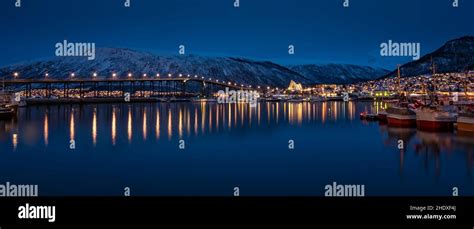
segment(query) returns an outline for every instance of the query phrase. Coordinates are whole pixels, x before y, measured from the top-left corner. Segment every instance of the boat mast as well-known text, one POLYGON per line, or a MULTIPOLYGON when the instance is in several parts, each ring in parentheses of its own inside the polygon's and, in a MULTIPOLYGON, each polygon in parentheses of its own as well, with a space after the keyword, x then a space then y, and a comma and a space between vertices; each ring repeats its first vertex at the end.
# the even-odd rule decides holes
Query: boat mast
POLYGON ((397 64, 397 89, 399 94, 401 94, 400 89, 400 82, 401 84, 400 80, 401 81, 400 77, 401 79, 400 74, 400 64, 397 64))

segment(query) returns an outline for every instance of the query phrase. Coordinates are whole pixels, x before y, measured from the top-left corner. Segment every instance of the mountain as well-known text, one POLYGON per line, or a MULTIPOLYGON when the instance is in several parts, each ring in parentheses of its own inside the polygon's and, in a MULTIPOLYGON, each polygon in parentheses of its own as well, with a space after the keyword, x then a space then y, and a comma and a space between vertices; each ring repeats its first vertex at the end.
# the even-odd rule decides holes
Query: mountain
POLYGON ((384 69, 370 67, 366 66, 362 66, 347 64, 329 64, 319 65, 311 64, 309 65, 301 65, 289 66, 290 69, 300 74, 305 76, 314 81, 318 83, 329 84, 341 84, 354 83, 371 80, 378 78, 390 72, 384 69))
POLYGON ((119 48, 100 48, 96 50, 95 60, 89 60, 85 57, 58 57, 25 63, 16 64, 0 68, 0 77, 11 77, 13 72, 19 72, 21 78, 42 78, 47 72, 50 78, 67 78, 73 71, 77 78, 90 78, 95 71, 101 77, 109 77, 114 73, 123 78, 130 72, 135 76, 140 76, 145 73, 150 76, 158 74, 165 76, 169 73, 176 75, 180 74, 187 75, 196 75, 221 80, 253 85, 287 87, 292 80, 305 85, 321 83, 349 83, 376 78, 388 73, 384 70, 352 65, 331 64, 327 65, 306 65, 286 67, 269 61, 257 61, 244 58, 224 57, 204 57, 191 55, 181 56, 160 56, 149 53, 119 48))
POLYGON ((307 78, 287 68, 271 62, 265 61, 256 61, 242 58, 226 57, 204 57, 191 55, 181 56, 158 56, 153 54, 126 49, 114 48, 101 48, 96 50, 96 58, 93 60, 88 60, 84 57, 57 57, 52 59, 19 64, 8 66, 0 69, 0 76, 11 75, 13 71, 21 73, 21 78, 32 78, 45 76, 46 71, 51 78, 67 78, 73 71, 78 78, 88 78, 95 72, 101 77, 109 77, 115 72, 122 78, 127 76, 129 72, 136 76, 140 76, 145 73, 150 76, 154 76, 158 73, 163 76, 167 76, 169 72, 175 76, 179 74, 204 76, 204 77, 246 84, 259 85, 286 86, 293 80, 305 84, 311 84, 314 82, 307 78))
MULTIPOLYGON (((423 56, 418 60, 404 64, 400 66, 401 76, 414 76, 428 74, 432 73, 431 67, 433 62, 437 73, 456 72, 463 72, 469 69, 474 70, 474 36, 466 36, 460 38, 448 41, 440 48, 433 52, 423 56)), ((395 70, 381 78, 396 76, 397 71, 395 70)))

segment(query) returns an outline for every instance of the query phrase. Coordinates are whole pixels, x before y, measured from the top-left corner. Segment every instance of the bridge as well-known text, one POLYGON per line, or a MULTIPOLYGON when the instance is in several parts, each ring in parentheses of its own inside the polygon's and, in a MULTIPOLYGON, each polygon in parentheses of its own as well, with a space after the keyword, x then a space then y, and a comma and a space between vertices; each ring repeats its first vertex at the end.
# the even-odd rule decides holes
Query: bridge
POLYGON ((195 76, 196 77, 152 77, 134 78, 130 77, 126 78, 100 78, 96 77, 92 78, 72 77, 65 79, 46 78, 38 79, 23 79, 16 77, 12 79, 3 79, 3 87, 16 92, 24 92, 23 96, 30 98, 40 93, 41 96, 48 97, 54 96, 67 98, 74 95, 81 98, 88 97, 113 97, 124 96, 125 93, 130 93, 130 95, 142 97, 149 96, 194 96, 198 95, 207 97, 220 90, 227 88, 235 90, 253 90, 261 92, 263 89, 258 86, 246 85, 223 81, 217 79, 213 80, 195 76))

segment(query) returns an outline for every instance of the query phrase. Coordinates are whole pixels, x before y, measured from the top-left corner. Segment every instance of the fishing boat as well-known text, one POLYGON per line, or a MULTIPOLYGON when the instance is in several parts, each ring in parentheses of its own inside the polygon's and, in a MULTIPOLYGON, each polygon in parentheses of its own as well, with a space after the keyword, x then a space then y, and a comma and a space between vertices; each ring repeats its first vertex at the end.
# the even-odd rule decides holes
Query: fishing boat
POLYGON ((408 103, 400 103, 396 105, 388 108, 387 111, 387 122, 389 126, 398 127, 415 127, 416 125, 416 114, 408 105, 408 103))
POLYGON ((450 131, 454 129, 454 124, 457 120, 457 115, 454 109, 448 106, 425 106, 416 110, 416 120, 417 128, 421 130, 428 131, 450 131))
POLYGON ((387 114, 388 114, 386 110, 384 109, 382 109, 378 112, 377 117, 378 115, 378 120, 381 121, 387 121, 387 114))
POLYGON ((16 109, 12 107, 6 108, 8 107, 0 107, 0 120, 8 120, 14 118, 16 114, 16 109))
MULTIPOLYGON (((393 105, 386 109, 387 115, 387 123, 389 126, 396 127, 415 127, 416 125, 416 113, 414 112, 412 107, 410 107, 408 101, 407 101, 405 96, 401 96, 401 98, 398 103, 393 105)), ((400 87, 400 65, 398 65, 398 90, 400 87)))
MULTIPOLYGON (((433 80, 433 83, 428 83, 427 85, 423 85, 423 91, 427 92, 429 99, 424 102, 420 101, 416 101, 415 106, 420 106, 416 111, 416 116, 417 128, 421 130, 428 131, 450 131, 454 129, 454 124, 457 120, 457 108, 451 105, 445 105, 444 106, 445 102, 440 100, 439 96, 435 93, 436 89, 436 85, 433 80)), ((436 77, 435 65, 432 61, 432 78, 436 77)))
POLYGON ((465 112, 461 112, 463 113, 459 113, 457 119, 457 130, 463 132, 470 132, 474 133, 474 113, 470 112, 469 113, 465 112))

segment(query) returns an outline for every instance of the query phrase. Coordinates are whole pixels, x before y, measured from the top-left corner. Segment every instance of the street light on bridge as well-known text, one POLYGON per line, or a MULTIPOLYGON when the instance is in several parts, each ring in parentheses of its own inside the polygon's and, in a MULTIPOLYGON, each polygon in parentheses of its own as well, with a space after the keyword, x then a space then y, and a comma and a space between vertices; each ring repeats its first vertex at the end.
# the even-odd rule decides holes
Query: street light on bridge
POLYGON ((71 73, 70 77, 71 75, 71 78, 73 78, 75 77, 75 73, 71 73))
POLYGON ((146 72, 144 75, 143 73, 143 77, 146 78, 147 76, 146 72))
POLYGON ((168 77, 171 77, 172 75, 173 74, 168 74, 168 77))
POLYGON ((160 77, 160 74, 156 74, 156 77, 160 77))
POLYGON ((117 74, 115 73, 113 73, 112 76, 114 79, 116 78, 117 74))
POLYGON ((128 73, 128 77, 131 78, 132 77, 132 73, 128 73))
POLYGON ((93 73, 93 77, 96 78, 97 77, 97 73, 93 73))
POLYGON ((47 73, 45 73, 45 78, 48 78, 49 74, 47 73))
POLYGON ((14 78, 16 78, 20 75, 19 74, 18 72, 14 72, 13 74, 14 78))

